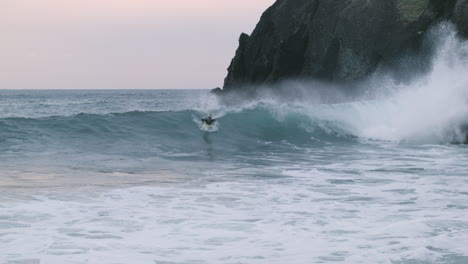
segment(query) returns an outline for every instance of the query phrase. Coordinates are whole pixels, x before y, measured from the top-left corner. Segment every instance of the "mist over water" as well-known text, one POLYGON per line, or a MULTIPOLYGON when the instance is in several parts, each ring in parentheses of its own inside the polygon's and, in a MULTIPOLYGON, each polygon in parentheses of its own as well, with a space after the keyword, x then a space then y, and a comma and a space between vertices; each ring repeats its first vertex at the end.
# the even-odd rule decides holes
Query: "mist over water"
POLYGON ((202 90, 30 91, 0 90, 0 263, 298 263, 468 263, 468 251, 465 245, 468 238, 468 149, 460 143, 465 139, 468 96, 468 43, 459 40, 451 25, 442 23, 428 35, 435 48, 430 71, 403 82, 383 70, 351 89, 316 81, 283 83, 283 87, 273 92, 260 89, 249 98, 233 95, 219 98, 202 90), (200 120, 210 114, 218 120, 212 128, 205 127, 200 120))
MULTIPOLYGON (((414 80, 408 84, 403 84, 387 99, 380 103, 376 111, 367 111, 370 124, 361 123, 361 136, 386 140, 406 140, 424 142, 463 142, 465 134, 459 129, 466 123, 468 95, 468 43, 459 39, 452 25, 448 24, 443 24, 432 30, 429 35, 435 43, 436 50, 431 69, 429 73, 414 80), (372 115, 378 111, 382 118, 372 115)), ((366 116, 365 112, 359 114, 366 116)))
POLYGON ((399 78, 392 69, 382 68, 366 80, 347 84, 333 84, 317 81, 287 81, 273 88, 261 88, 253 93, 248 90, 230 94, 226 102, 242 102, 246 97, 254 98, 247 107, 257 104, 272 105, 272 113, 278 114, 278 111, 289 111, 303 114, 313 120, 326 120, 337 123, 350 134, 365 139, 420 143, 448 143, 463 142, 466 135, 462 128, 467 125, 468 97, 468 43, 460 39, 451 23, 442 23, 432 29, 425 38, 426 46, 431 47, 424 54, 403 59, 401 63, 409 65, 428 64, 420 67, 430 69, 426 72, 422 69, 413 69, 412 79, 407 77, 410 73, 405 73, 405 78, 399 78), (432 60, 426 59, 428 53, 432 54, 432 60))

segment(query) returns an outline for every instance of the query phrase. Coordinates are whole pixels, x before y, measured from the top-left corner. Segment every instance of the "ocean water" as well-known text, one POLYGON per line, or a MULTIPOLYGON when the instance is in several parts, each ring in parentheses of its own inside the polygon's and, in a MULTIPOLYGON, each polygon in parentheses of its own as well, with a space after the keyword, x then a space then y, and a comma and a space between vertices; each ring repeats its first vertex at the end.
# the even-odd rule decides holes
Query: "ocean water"
POLYGON ((368 85, 375 90, 382 89, 382 96, 362 97, 335 103, 321 103, 313 98, 286 100, 270 97, 234 105, 221 100, 205 90, 117 90, 113 91, 85 90, 30 90, 26 91, 0 90, 0 263, 152 263, 156 264, 249 263, 383 263, 402 264, 445 263, 449 264, 468 263, 468 147, 462 144, 468 113, 468 45, 458 39, 448 25, 440 29, 444 33, 430 73, 407 83, 394 82, 390 76, 376 76, 368 85), (211 113, 218 120, 212 128, 205 128, 199 120, 211 113))

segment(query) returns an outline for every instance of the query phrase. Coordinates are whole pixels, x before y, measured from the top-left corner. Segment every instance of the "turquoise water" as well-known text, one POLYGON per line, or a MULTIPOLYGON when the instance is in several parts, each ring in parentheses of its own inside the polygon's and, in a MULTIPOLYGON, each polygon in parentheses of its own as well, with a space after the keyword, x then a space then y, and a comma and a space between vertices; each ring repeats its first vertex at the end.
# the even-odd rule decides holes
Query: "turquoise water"
MULTIPOLYGON (((430 132, 422 142, 411 137, 394 140, 372 137, 372 126, 380 127, 381 123, 364 114, 370 110, 387 108, 396 104, 370 101, 323 105, 311 105, 303 102, 253 101, 244 105, 225 105, 206 91, 0 91, 1 114, 0 119, 0 223, 0 263, 373 263, 467 263, 468 253, 465 244, 468 238, 468 149, 464 146, 442 141, 451 137, 430 132), (211 112, 219 121, 212 129, 205 129, 199 120, 211 112)), ((393 136, 407 135, 395 127, 393 136)))
POLYGON ((399 82, 390 75, 377 73, 361 86, 372 93, 348 97, 318 82, 293 82, 285 84, 286 93, 259 92, 261 99, 229 97, 217 98, 205 90, 37 91, 0 90, 0 263, 34 263, 177 264, 246 263, 251 264, 359 263, 426 264, 433 263, 468 264, 468 148, 460 143, 466 139, 468 108, 468 44, 459 40, 449 26, 441 25, 441 37, 430 73, 407 82, 399 82), (199 121, 211 113, 218 121, 209 130, 199 121), (343 99, 339 101, 329 101, 329 94, 343 99))

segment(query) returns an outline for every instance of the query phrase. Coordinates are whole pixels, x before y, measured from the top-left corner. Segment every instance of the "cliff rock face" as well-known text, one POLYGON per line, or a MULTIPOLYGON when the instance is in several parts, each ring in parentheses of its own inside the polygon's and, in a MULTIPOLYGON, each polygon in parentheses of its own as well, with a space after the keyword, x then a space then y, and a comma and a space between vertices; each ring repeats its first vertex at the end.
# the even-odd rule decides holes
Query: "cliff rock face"
POLYGON ((235 87, 270 83, 289 78, 313 77, 329 80, 356 80, 364 77, 376 69, 379 63, 392 60, 410 48, 416 48, 424 32, 432 25, 444 19, 451 19, 459 28, 461 33, 468 37, 468 0, 278 0, 262 16, 260 21, 251 36, 243 33, 240 37, 238 50, 228 69, 228 74, 225 80, 224 89, 229 90, 235 87))
POLYGON ((463 35, 464 37, 468 37, 468 0, 458 0, 456 4, 454 10, 454 15, 453 19, 456 24, 463 35))

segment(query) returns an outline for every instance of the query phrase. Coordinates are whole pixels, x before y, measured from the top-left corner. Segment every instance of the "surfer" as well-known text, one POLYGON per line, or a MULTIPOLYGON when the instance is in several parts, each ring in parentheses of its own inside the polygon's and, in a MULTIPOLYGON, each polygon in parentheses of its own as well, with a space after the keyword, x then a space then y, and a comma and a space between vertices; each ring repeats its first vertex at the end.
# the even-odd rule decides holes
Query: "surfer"
POLYGON ((207 118, 201 119, 203 123, 204 122, 207 126, 211 126, 216 120, 217 119, 212 119, 211 115, 210 114, 207 118))

